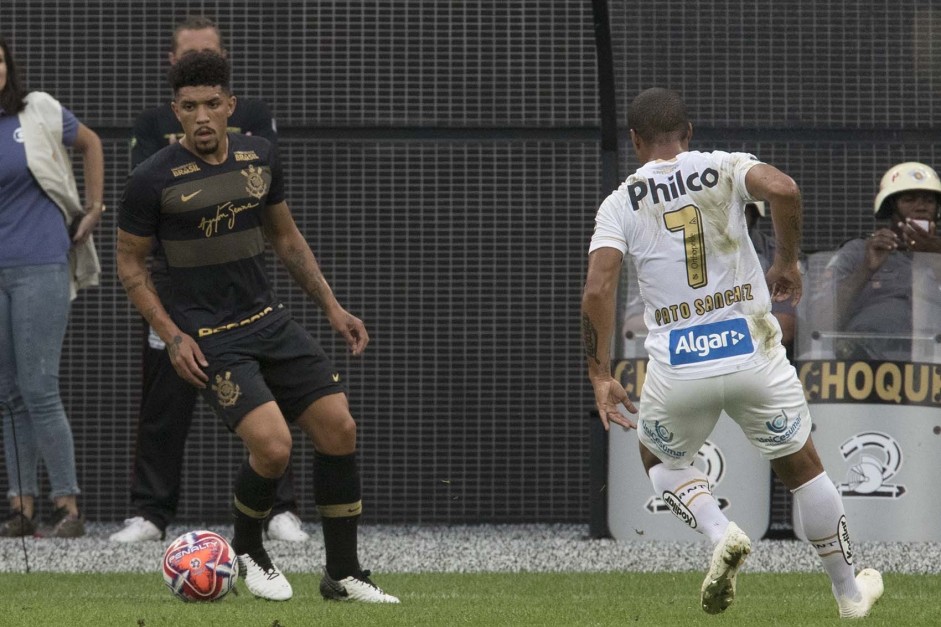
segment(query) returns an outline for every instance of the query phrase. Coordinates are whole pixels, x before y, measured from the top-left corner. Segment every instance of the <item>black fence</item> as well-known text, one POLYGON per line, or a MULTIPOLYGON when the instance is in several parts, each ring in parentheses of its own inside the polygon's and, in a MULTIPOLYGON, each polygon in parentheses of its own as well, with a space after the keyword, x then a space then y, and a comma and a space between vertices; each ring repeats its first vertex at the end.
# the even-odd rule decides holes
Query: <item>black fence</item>
MULTIPOLYGON (((265 98, 278 119, 289 204, 342 302, 367 323, 374 341, 363 358, 351 360, 319 314, 273 263, 277 292, 346 372, 359 427, 366 521, 391 523, 588 522, 591 394, 578 345, 579 303, 594 212, 603 197, 596 35, 591 0, 422 0, 120 3, 4 1, 0 31, 11 42, 31 88, 50 92, 105 139, 108 203, 115 207, 129 166, 128 135, 136 113, 169 97, 164 78, 172 26, 188 14, 205 14, 223 28, 238 95, 265 98)), ((938 121, 939 45, 932 41, 941 14, 931 3, 907 1, 779 2, 612 2, 610 11, 622 175, 635 166, 626 141, 626 104, 638 90, 659 84, 682 90, 694 119, 694 147, 747 150, 791 173, 801 184, 807 209, 804 248, 820 250, 871 227, 871 204, 881 172, 903 159, 938 164, 933 130, 938 121)), ((113 248, 115 213, 107 213, 97 237, 105 274, 101 285, 75 300, 64 355, 61 387, 75 435, 83 508, 90 519, 115 520, 129 513, 128 486, 139 396, 142 325, 116 281, 113 248)), ((226 519, 233 473, 243 456, 241 445, 200 405, 187 450, 181 520, 226 519)), ((303 515, 313 516, 309 445, 298 443, 294 462, 303 515)))

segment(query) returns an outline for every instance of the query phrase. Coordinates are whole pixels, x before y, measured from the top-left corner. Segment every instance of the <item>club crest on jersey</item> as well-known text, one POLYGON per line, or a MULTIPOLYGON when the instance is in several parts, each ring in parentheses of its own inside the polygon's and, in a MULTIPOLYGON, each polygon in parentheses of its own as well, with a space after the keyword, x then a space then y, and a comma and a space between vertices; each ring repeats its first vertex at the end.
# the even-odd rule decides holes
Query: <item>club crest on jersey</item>
POLYGON ((640 202, 649 194, 653 203, 660 203, 675 199, 685 194, 689 191, 700 191, 705 188, 711 188, 717 186, 719 179, 719 172, 711 168, 707 168, 701 172, 695 171, 687 177, 679 170, 667 177, 665 181, 659 183, 653 178, 629 183, 627 189, 629 199, 633 210, 637 211, 640 207, 640 202))
POLYGON ((246 189, 247 193, 256 198, 260 199, 264 197, 268 190, 268 186, 264 179, 261 167, 257 168, 253 165, 249 165, 248 168, 242 170, 241 174, 247 178, 246 189))
POLYGON ((709 361, 735 356, 750 354, 755 350, 746 321, 742 318, 678 329, 670 331, 670 365, 679 365, 709 361))

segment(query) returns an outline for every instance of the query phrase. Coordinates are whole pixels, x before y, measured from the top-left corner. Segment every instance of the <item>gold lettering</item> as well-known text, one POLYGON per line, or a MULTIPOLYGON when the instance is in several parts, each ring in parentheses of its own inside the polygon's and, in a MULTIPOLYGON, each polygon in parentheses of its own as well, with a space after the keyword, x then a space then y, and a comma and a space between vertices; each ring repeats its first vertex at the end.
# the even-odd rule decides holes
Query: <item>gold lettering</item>
POLYGON ((195 162, 192 162, 172 169, 171 171, 174 178, 188 174, 198 172, 201 170, 195 162))
POLYGON ((205 337, 217 333, 247 325, 260 319, 273 311, 273 307, 269 306, 261 311, 239 322, 228 323, 214 328, 199 328, 198 333, 199 337, 205 337))
POLYGON ((212 218, 203 217, 200 221, 198 227, 204 234, 206 238, 209 238, 218 232, 218 223, 225 218, 225 213, 222 211, 221 206, 216 208, 216 215, 212 218))
POLYGON ((217 206, 215 217, 211 218, 202 217, 198 227, 204 234, 208 238, 218 233, 219 223, 225 219, 229 231, 233 230, 235 226, 235 219, 238 214, 244 211, 258 207, 260 203, 254 202, 249 202, 243 205, 235 206, 230 200, 217 206))
POLYGON ((932 366, 931 399, 936 403, 941 402, 941 367, 937 366, 932 366))
POLYGON ((629 397, 634 401, 638 401, 645 380, 647 359, 637 359, 635 360, 623 360, 616 363, 614 370, 613 377, 622 384, 629 397))
POLYGON ((861 362, 809 361, 798 364, 798 375, 808 401, 823 402, 851 402, 909 404, 937 407, 941 402, 941 366, 928 364, 885 362, 861 362))
POLYGON ((847 379, 846 383, 848 391, 850 397, 859 400, 863 400, 870 396, 873 390, 873 373, 871 367, 866 362, 854 362, 850 367, 847 373, 847 379), (862 386, 857 385, 860 374, 862 377, 862 386))
POLYGON ((841 399, 845 396, 844 378, 845 370, 845 364, 842 362, 824 362, 821 366, 821 376, 820 380, 821 398, 826 399, 832 398, 841 399), (831 367, 835 367, 835 372, 831 372, 831 367))
POLYGON ((876 391, 879 397, 884 400, 889 400, 898 403, 902 402, 900 391, 902 387, 901 377, 902 373, 898 366, 893 363, 883 363, 878 368, 875 375, 876 391))
POLYGON ((753 298, 751 292, 752 286, 749 284, 745 284, 742 286, 743 296, 743 300, 752 300, 753 298))
POLYGON ((811 380, 812 375, 819 375, 819 369, 813 369, 814 362, 806 362, 800 365, 798 375, 804 390, 806 400, 811 400, 819 396, 820 389, 819 384, 819 378, 816 376, 811 380))
POLYGON ((904 395, 908 400, 917 402, 924 401, 927 397, 929 389, 928 381, 929 375, 928 366, 923 364, 919 366, 916 374, 916 364, 905 364, 904 371, 904 395), (915 389, 916 379, 920 385, 915 389))

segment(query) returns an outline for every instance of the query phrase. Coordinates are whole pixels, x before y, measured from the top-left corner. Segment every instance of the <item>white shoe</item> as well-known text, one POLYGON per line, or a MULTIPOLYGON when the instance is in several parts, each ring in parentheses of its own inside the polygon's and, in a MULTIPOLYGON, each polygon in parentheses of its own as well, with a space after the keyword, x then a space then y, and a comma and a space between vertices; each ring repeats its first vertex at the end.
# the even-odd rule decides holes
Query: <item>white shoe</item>
POLYGON ((266 530, 267 538, 271 540, 281 540, 293 542, 303 542, 308 540, 309 536, 302 528, 300 519, 292 512, 285 511, 272 517, 266 530))
POLYGON ((863 618, 868 616, 873 606, 880 598, 884 591, 884 586, 881 573, 868 567, 856 575, 856 581, 862 598, 855 602, 846 598, 838 599, 840 618, 863 618))
POLYGON ((751 543, 748 537, 734 522, 730 522, 722 538, 714 550, 709 571, 703 583, 701 591, 701 604, 704 611, 710 614, 717 614, 726 610, 734 600, 736 590, 736 574, 751 550, 751 543))
POLYGON ((110 535, 109 540, 114 542, 123 543, 131 543, 160 540, 164 539, 165 533, 158 528, 155 524, 140 516, 136 516, 125 520, 125 524, 124 528, 110 535))
POLYGON ((370 571, 364 570, 359 577, 350 576, 337 581, 331 578, 325 569, 320 585, 320 592, 324 599, 331 600, 352 600, 370 603, 401 603, 398 598, 384 592, 369 579, 370 571))
POLYGON ((263 549, 253 557, 247 553, 238 556, 239 570, 240 575, 245 578, 245 583, 251 593, 257 597, 274 601, 286 601, 293 597, 293 590, 290 584, 279 569, 272 564, 267 552, 263 549))

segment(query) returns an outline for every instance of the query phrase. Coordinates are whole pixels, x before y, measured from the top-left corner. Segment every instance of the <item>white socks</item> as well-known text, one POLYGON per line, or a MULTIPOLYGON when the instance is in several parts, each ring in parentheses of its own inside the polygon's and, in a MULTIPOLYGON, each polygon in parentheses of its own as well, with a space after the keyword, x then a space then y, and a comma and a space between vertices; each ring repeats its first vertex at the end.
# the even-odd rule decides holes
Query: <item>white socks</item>
POLYGON ((792 491, 796 501, 801 525, 804 534, 816 550, 832 582, 833 595, 838 599, 847 598, 858 601, 861 597, 856 583, 853 562, 853 555, 847 529, 843 503, 839 493, 825 472, 792 491))
POLYGON ((657 495, 665 501, 675 516, 689 527, 707 536, 714 545, 721 540, 729 522, 720 509, 709 488, 708 479, 700 470, 693 466, 678 470, 670 469, 661 463, 656 465, 650 469, 649 476, 657 495))

